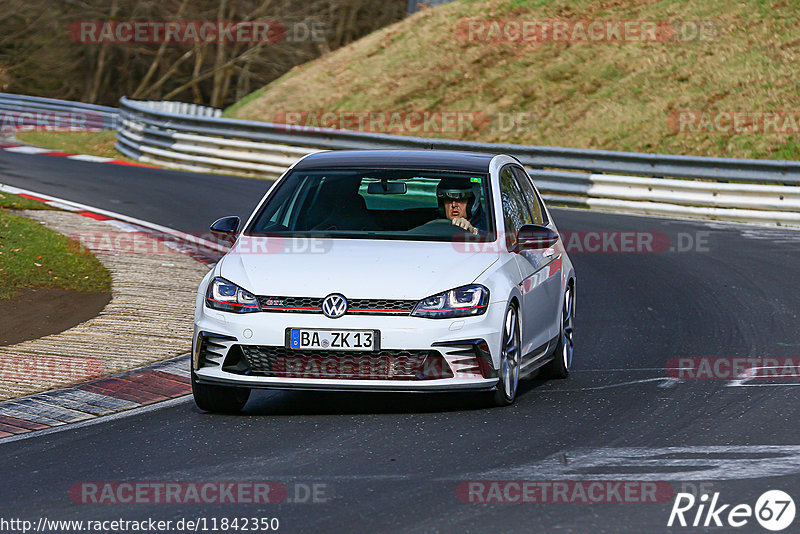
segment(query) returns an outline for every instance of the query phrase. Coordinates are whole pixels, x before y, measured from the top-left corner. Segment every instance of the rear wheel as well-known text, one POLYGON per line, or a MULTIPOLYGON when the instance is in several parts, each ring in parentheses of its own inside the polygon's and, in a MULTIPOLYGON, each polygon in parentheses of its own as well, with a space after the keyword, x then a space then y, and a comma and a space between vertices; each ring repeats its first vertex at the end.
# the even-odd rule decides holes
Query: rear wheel
POLYGON ((200 409, 211 412, 230 413, 239 413, 248 400, 250 395, 250 388, 245 388, 213 385, 201 384, 197 380, 194 372, 192 370, 191 383, 193 396, 196 404, 200 409))
POLYGON ((558 344, 554 352, 554 360, 547 364, 546 368, 547 376, 551 378, 563 379, 567 377, 572 363, 574 348, 573 334, 574 332, 573 324, 574 318, 574 288, 568 285, 564 297, 564 303, 562 308, 561 329, 558 344))
POLYGON ((497 387, 493 393, 495 406, 507 406, 513 404, 515 399, 519 380, 520 346, 520 329, 517 310, 512 304, 507 310, 503 326, 503 336, 501 358, 499 372, 499 379, 497 387))

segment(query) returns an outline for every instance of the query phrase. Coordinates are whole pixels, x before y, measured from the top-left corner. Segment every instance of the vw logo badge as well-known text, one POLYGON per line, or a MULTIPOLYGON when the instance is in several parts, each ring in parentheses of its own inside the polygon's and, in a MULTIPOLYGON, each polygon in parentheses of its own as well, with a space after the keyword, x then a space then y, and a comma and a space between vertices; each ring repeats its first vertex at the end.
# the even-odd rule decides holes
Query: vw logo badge
POLYGON ((322 302, 322 310, 325 315, 330 318, 338 318, 344 315, 348 307, 347 302, 344 296, 340 294, 331 294, 324 298, 322 302))

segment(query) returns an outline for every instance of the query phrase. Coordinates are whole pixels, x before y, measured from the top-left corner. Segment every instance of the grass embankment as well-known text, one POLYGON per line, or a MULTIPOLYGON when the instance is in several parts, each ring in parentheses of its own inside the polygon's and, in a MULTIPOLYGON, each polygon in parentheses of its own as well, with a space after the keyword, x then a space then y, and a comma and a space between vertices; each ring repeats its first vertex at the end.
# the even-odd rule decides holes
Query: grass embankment
POLYGON ((107 292, 111 290, 111 276, 96 257, 81 247, 80 243, 45 227, 40 223, 13 213, 8 209, 48 209, 43 203, 6 193, 0 193, 0 299, 12 298, 23 288, 52 288, 91 292, 107 292))
POLYGON ((645 152, 781 159, 798 159, 800 153, 800 79, 797 75, 800 47, 797 32, 800 10, 787 0, 668 0, 597 2, 593 0, 461 0, 424 11, 376 32, 348 46, 295 69, 226 110, 225 116, 274 122, 277 113, 343 111, 367 112, 478 111, 496 117, 501 113, 523 113, 527 120, 514 128, 502 128, 495 120, 477 124, 474 129, 412 134, 484 141, 645 152), (496 42, 479 39, 487 30, 471 41, 464 25, 464 18, 539 21, 563 20, 587 24, 592 21, 650 21, 670 25, 679 33, 669 41, 631 40, 623 42, 563 42, 496 42), (789 112, 793 116, 780 121, 780 133, 736 133, 714 126, 692 133, 690 128, 676 132, 674 114, 689 110, 698 111, 713 119, 726 112, 789 112))
POLYGON ((136 161, 121 154, 114 146, 117 140, 116 131, 101 131, 97 132, 87 131, 50 131, 32 130, 16 132, 15 138, 22 142, 41 147, 70 153, 90 155, 111 158, 129 162, 136 161))

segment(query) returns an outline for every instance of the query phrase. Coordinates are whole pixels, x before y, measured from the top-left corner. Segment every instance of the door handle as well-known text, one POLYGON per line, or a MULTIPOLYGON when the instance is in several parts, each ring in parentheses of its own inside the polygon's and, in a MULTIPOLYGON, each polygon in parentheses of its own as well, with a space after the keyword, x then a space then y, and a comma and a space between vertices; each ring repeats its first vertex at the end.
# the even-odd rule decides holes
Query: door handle
POLYGON ((555 253, 555 251, 552 247, 547 249, 543 252, 543 256, 546 258, 549 258, 553 256, 555 253))

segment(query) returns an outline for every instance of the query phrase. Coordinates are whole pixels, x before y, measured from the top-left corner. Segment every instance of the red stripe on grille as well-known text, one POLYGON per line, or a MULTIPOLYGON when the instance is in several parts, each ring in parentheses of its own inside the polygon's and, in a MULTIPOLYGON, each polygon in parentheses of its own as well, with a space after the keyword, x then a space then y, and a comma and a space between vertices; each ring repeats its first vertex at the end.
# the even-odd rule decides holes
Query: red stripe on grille
POLYGON ((262 309, 277 310, 296 310, 313 311, 317 311, 322 312, 321 308, 312 308, 290 307, 286 307, 266 306, 262 306, 262 309))
POLYGON ((347 311, 353 312, 357 312, 366 313, 366 312, 373 313, 390 313, 405 314, 409 314, 412 312, 409 310, 384 310, 362 309, 351 309, 347 311))

